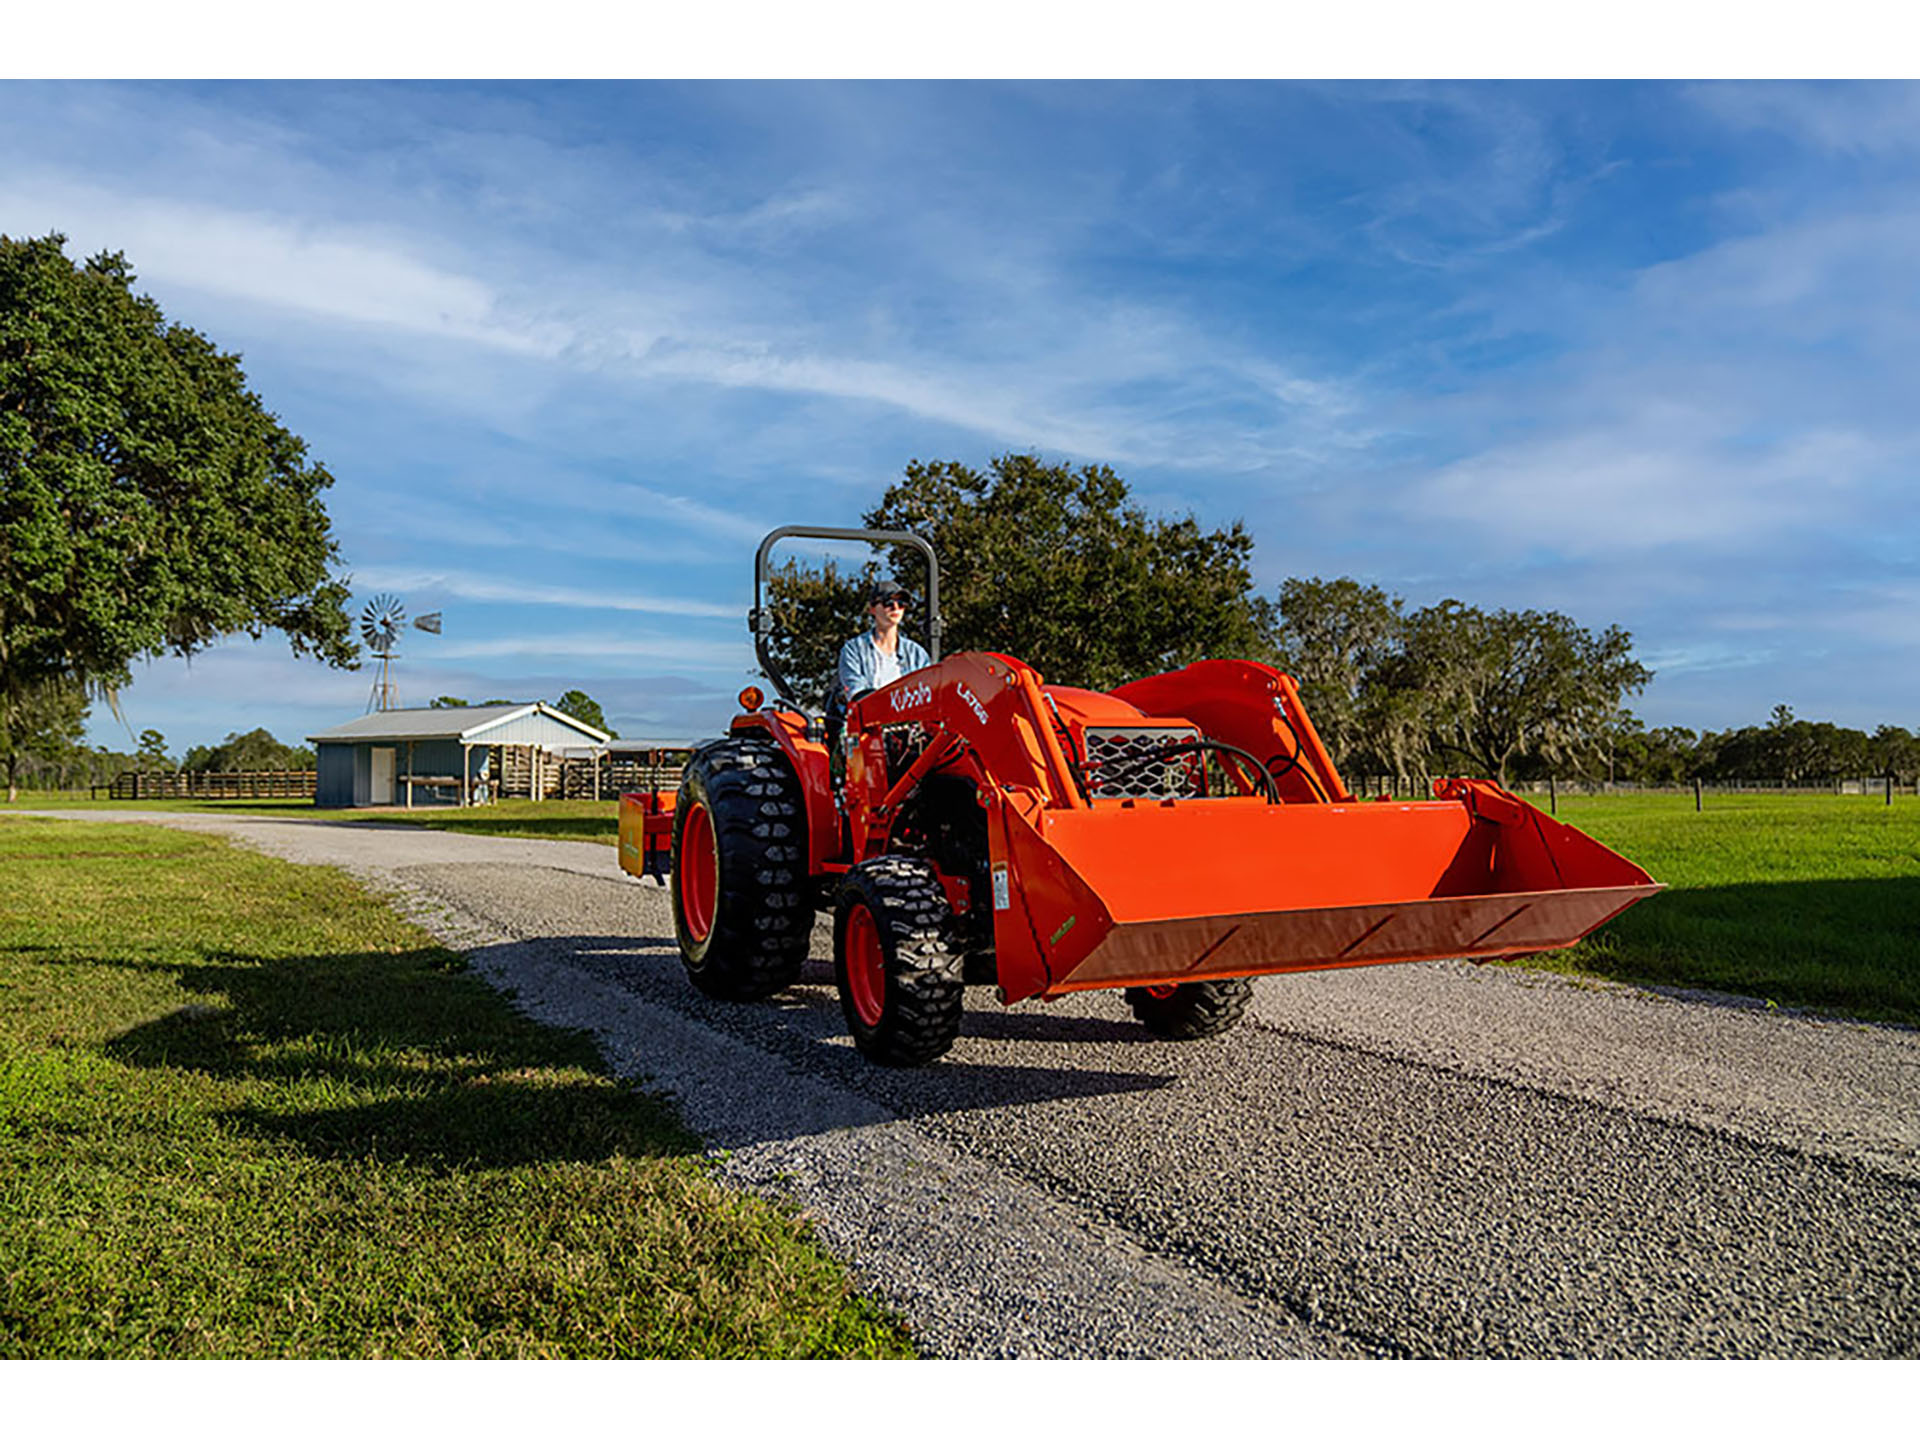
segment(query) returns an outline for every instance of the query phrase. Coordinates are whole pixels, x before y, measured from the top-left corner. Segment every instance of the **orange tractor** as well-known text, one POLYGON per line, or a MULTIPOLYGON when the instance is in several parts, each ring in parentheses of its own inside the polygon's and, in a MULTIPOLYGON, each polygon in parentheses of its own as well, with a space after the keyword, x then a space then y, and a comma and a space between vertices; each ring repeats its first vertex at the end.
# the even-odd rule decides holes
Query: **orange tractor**
POLYGON ((1661 887, 1621 856, 1484 780, 1441 780, 1431 801, 1358 800, 1344 785, 1286 674, 1252 661, 1210 660, 1099 692, 1050 683, 1018 658, 975 651, 941 659, 937 560, 924 538, 901 532, 781 527, 759 547, 751 623, 761 664, 784 703, 765 704, 750 686, 727 735, 697 748, 676 790, 622 796, 620 863, 635 874, 669 877, 678 943, 690 979, 704 994, 734 1000, 764 999, 798 980, 817 908, 833 911, 835 971, 845 1017, 860 1052, 887 1065, 923 1064, 947 1052, 959 1032, 966 983, 995 983, 1002 1003, 1115 987, 1151 1032, 1180 1039, 1219 1034, 1242 1016, 1253 976, 1448 957, 1482 960, 1564 948, 1661 887), (768 649, 773 619, 761 603, 770 549, 787 536, 915 546, 926 558, 930 666, 853 700, 838 731, 801 710, 768 649))

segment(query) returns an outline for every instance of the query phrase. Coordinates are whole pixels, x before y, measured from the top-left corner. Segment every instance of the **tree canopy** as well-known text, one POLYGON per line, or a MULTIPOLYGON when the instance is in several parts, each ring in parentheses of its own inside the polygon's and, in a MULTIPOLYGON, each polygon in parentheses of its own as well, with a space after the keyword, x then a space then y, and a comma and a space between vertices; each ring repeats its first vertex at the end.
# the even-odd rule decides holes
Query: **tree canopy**
MULTIPOLYGON (((870 561, 856 571, 827 560, 817 570, 790 557, 775 566, 769 577, 768 605, 774 616, 774 632, 769 643, 783 676, 800 704, 817 711, 824 710, 843 642, 869 625, 865 607, 868 588, 879 572, 879 561, 870 561)), ((924 616, 909 614, 902 622, 906 631, 924 637, 924 616)), ((914 590, 924 605, 925 591, 923 578, 914 590)))
POLYGON ((357 659, 344 610, 349 588, 332 570, 338 554, 320 496, 332 479, 248 388, 239 360, 192 329, 169 322, 152 299, 134 292, 135 277, 124 255, 106 252, 78 265, 65 256, 63 235, 25 240, 0 236, 0 707, 10 718, 38 686, 60 679, 95 692, 125 683, 131 659, 161 653, 189 655, 227 634, 284 631, 295 650, 346 667, 357 659))
MULTIPOLYGON (((945 651, 986 650, 1016 655, 1056 682, 1102 689, 1210 656, 1265 653, 1261 604, 1252 593, 1252 539, 1238 522, 1223 530, 1204 531, 1193 518, 1153 517, 1131 500, 1127 483, 1108 466, 1050 464, 1031 454, 997 456, 983 472, 955 461, 913 462, 862 521, 869 528, 913 531, 929 538, 940 561, 945 651)), ((883 563, 926 604, 924 565, 917 551, 903 548, 859 570, 785 562, 771 577, 776 659, 804 699, 820 704, 841 642, 867 627, 865 584, 883 563)), ((909 614, 903 627, 924 640, 924 614, 909 614)))
POLYGON ((142 731, 137 740, 136 756, 143 768, 158 770, 173 769, 173 762, 167 750, 166 736, 156 729, 149 728, 142 731))
MULTIPOLYGON (((1370 748, 1383 755, 1391 748, 1389 738, 1408 728, 1392 694, 1378 681, 1388 661, 1399 653, 1407 626, 1403 601, 1380 588, 1343 577, 1332 581, 1291 578, 1282 583, 1273 616, 1275 663, 1295 679, 1308 715, 1338 763, 1370 748)), ((1399 770, 1405 767, 1392 763, 1384 768, 1399 770)))
POLYGON ((1564 765, 1592 756, 1618 721, 1623 697, 1644 688, 1652 672, 1631 657, 1631 635, 1616 625, 1595 634, 1559 612, 1482 610, 1452 599, 1409 613, 1401 599, 1348 579, 1326 580, 1289 580, 1281 589, 1274 640, 1281 663, 1302 681, 1303 700, 1338 762, 1348 768, 1405 774, 1443 767, 1487 775, 1505 783, 1519 768, 1564 765))
POLYGON ((5 769, 8 804, 17 801, 22 762, 37 759, 44 766, 57 766, 81 748, 88 708, 83 690, 73 682, 57 677, 22 686, 11 703, 0 707, 0 767, 5 769))
POLYGON ((606 734, 611 738, 618 738, 618 732, 612 729, 607 723, 601 707, 594 699, 579 689, 571 689, 560 696, 554 703, 554 708, 606 734))
POLYGON ((284 745, 263 727, 243 734, 230 732, 218 746, 196 746, 188 750, 182 761, 182 769, 193 771, 221 771, 287 769, 309 769, 315 765, 315 755, 310 747, 284 745))

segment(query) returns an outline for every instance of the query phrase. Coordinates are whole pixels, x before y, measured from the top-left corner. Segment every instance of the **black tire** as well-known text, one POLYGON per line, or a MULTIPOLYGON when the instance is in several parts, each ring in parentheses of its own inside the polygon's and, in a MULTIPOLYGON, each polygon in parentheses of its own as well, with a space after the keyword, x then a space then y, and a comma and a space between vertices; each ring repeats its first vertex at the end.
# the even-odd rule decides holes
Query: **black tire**
POLYGON ((1252 997, 1252 983, 1244 978, 1196 982, 1168 987, 1135 987, 1125 990, 1125 1000, 1135 1015, 1151 1032, 1164 1038, 1185 1040, 1207 1038, 1227 1031, 1240 1021, 1252 997))
POLYGON ((716 998, 746 1002, 767 998, 798 979, 808 948, 812 917, 808 896, 807 837, 804 801, 796 776, 775 743, 763 739, 736 736, 696 750, 683 773, 675 814, 671 860, 671 885, 676 935, 689 977, 699 991, 716 998), (686 854, 690 826, 694 850, 705 854, 686 854))
POLYGON ((902 856, 885 856, 856 865, 846 876, 836 901, 834 934, 835 972, 844 1014, 857 1048, 869 1059, 892 1067, 922 1065, 945 1054, 959 1034, 963 1010, 963 953, 952 943, 952 913, 931 864, 902 856))

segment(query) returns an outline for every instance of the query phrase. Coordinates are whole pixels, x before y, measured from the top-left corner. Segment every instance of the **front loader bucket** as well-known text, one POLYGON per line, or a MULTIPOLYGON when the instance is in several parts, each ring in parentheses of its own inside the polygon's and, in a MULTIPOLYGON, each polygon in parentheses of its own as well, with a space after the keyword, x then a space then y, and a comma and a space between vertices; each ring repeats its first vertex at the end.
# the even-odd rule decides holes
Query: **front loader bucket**
POLYGON ((1454 957, 1482 959, 1564 948, 1661 887, 1642 870, 1604 846, 1483 781, 1449 781, 1434 802, 1260 805, 1236 798, 1133 802, 1022 814, 1008 805, 1004 861, 1017 881, 995 928, 1008 1001, 1038 994, 1454 957))

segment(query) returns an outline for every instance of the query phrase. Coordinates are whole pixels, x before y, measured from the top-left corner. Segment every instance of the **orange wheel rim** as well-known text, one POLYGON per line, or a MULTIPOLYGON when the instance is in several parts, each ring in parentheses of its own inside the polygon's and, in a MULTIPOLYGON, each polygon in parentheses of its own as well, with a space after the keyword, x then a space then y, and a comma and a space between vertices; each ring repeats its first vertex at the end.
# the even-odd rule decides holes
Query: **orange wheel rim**
POLYGON ((697 943, 706 940, 712 929, 719 886, 717 845, 710 812, 704 804, 696 802, 688 807, 682 831, 679 861, 682 920, 691 938, 697 943))
POLYGON ((849 914, 846 930, 845 959, 848 988, 856 1013, 864 1025, 871 1027, 879 1024, 885 1009, 886 966, 877 926, 869 907, 857 904, 849 914))

